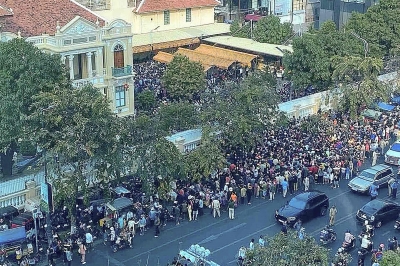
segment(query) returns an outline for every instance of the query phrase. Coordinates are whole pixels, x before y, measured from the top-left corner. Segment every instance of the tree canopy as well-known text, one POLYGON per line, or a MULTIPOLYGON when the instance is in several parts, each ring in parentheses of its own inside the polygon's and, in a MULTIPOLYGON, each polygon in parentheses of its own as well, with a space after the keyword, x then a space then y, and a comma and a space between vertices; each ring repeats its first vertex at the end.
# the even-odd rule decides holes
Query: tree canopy
POLYGON ((390 93, 387 87, 378 80, 378 75, 383 66, 382 60, 368 57, 347 56, 349 57, 337 57, 333 58, 333 64, 335 68, 333 75, 334 80, 342 83, 339 83, 340 92, 343 93, 343 100, 341 101, 341 107, 347 111, 349 111, 351 116, 356 117, 359 113, 361 107, 370 106, 375 100, 387 100, 390 93))
POLYGON ((246 253, 246 257, 244 265, 259 266, 259 265, 268 266, 282 266, 291 265, 295 266, 314 265, 329 266, 329 249, 319 245, 312 236, 305 236, 303 240, 298 239, 296 231, 289 231, 287 235, 280 233, 272 237, 266 237, 266 247, 256 246, 254 250, 248 250, 246 253), (249 264, 245 263, 249 262, 249 264))
POLYGON ((281 44, 288 40, 293 34, 292 24, 288 23, 281 23, 279 17, 271 15, 263 18, 256 22, 254 26, 253 35, 254 40, 263 43, 281 44))
POLYGON ((365 14, 353 13, 345 27, 347 31, 353 31, 367 40, 369 46, 377 45, 379 48, 378 53, 374 56, 400 55, 400 37, 399 33, 400 17, 398 15, 400 11, 400 1, 394 0, 380 0, 378 4, 371 6, 365 14))
POLYGON ((162 81, 171 97, 176 100, 191 100, 194 94, 203 91, 205 88, 205 76, 204 69, 200 63, 191 61, 185 56, 180 55, 176 55, 173 59, 168 65, 166 70, 162 78, 162 81))
POLYGON ((91 86, 86 86, 79 88, 73 88, 69 87, 57 90, 53 93, 42 93, 37 96, 31 108, 32 113, 29 118, 33 125, 31 134, 40 146, 46 150, 50 158, 57 156, 58 161, 48 160, 52 170, 49 176, 56 193, 56 202, 65 204, 73 211, 75 207, 75 200, 78 194, 86 198, 89 185, 93 182, 107 181, 109 177, 122 168, 118 160, 121 148, 118 135, 120 131, 117 125, 115 117, 111 112, 106 98, 96 89, 91 86))
POLYGON ((30 43, 18 38, 16 38, 8 42, 0 42, 0 92, 2 96, 0 102, 0 148, 6 152, 1 153, 1 159, 3 175, 12 175, 12 157, 18 139, 29 140, 30 136, 26 135, 27 127, 27 121, 26 119, 30 112, 29 108, 33 102, 34 96, 42 92, 50 92, 65 87, 68 82, 65 73, 65 68, 63 67, 59 56, 44 53, 30 43))

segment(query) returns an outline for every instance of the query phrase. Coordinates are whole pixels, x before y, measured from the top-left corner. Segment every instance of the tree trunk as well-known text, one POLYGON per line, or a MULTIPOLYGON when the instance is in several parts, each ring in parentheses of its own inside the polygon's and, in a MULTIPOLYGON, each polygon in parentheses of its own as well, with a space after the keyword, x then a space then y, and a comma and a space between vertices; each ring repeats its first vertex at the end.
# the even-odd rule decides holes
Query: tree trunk
POLYGON ((4 177, 7 177, 12 176, 12 168, 14 163, 13 159, 14 149, 12 149, 13 144, 11 147, 7 149, 5 153, 1 153, 0 155, 1 159, 1 166, 2 172, 4 177))

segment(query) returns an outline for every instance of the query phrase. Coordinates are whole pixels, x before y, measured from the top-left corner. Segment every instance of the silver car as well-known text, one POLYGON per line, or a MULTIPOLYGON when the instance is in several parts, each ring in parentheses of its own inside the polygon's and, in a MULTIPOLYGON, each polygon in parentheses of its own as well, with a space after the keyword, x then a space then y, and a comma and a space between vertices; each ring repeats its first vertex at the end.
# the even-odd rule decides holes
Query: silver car
POLYGON ((379 186, 386 185, 390 179, 394 175, 393 171, 391 167, 383 164, 379 164, 367 169, 362 171, 359 175, 351 180, 348 185, 350 189, 356 192, 364 193, 368 193, 370 187, 372 183, 379 186))

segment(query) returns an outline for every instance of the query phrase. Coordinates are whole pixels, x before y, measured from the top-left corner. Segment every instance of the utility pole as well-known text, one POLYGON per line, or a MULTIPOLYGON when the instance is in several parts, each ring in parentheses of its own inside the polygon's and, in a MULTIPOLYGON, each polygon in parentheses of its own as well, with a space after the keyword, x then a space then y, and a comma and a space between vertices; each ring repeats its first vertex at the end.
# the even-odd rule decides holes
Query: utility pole
POLYGON ((290 24, 293 24, 294 8, 294 0, 291 0, 291 5, 290 20, 290 24))
POLYGON ((240 0, 238 0, 238 19, 240 22, 240 15, 241 15, 240 11, 241 9, 240 4, 241 4, 240 0))

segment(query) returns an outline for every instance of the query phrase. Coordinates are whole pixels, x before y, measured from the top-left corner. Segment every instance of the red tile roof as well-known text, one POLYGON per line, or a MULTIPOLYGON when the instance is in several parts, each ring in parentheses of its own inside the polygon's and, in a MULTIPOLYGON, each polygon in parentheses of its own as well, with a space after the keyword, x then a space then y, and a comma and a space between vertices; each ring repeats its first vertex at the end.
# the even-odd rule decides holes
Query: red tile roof
POLYGON ((20 31, 22 37, 38 36, 46 33, 52 35, 56 32, 57 20, 62 27, 77 16, 84 18, 94 23, 98 20, 100 25, 104 25, 104 20, 99 17, 89 10, 81 5, 71 0, 0 0, 0 6, 4 6, 12 9, 13 16, 0 16, 1 31, 16 33, 20 31))
POLYGON ((142 0, 134 12, 139 13, 148 13, 166 10, 173 10, 191 8, 197 7, 216 6, 220 3, 215 0, 142 0))
POLYGON ((0 17, 9 16, 13 14, 11 10, 9 8, 5 7, 4 7, 0 5, 0 17))

